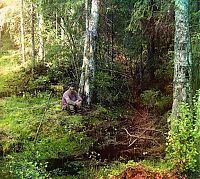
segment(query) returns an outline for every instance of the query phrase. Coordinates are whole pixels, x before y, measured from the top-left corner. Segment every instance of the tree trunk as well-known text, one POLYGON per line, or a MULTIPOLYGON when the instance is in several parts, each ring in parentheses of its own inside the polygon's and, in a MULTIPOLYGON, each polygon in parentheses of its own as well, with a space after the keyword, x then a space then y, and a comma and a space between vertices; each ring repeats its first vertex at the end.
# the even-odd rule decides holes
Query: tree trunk
POLYGON ((172 113, 172 117, 177 118, 179 113, 179 109, 178 105, 182 102, 187 102, 191 108, 192 103, 192 99, 191 95, 192 93, 191 84, 192 72, 191 68, 192 66, 191 53, 190 36, 189 32, 188 11, 188 4, 189 6, 188 0, 175 0, 175 24, 176 28, 175 35, 175 48, 174 69, 174 79, 173 84, 174 82, 173 100, 172 113))
POLYGON ((196 1, 197 5, 197 11, 199 11, 200 9, 200 1, 198 1, 200 0, 196 1))
POLYGON ((84 97, 86 101, 87 105, 91 105, 92 95, 93 90, 94 86, 95 63, 96 41, 97 36, 97 32, 99 13, 99 0, 92 0, 92 1, 90 17, 89 19, 88 10, 88 0, 85 1, 86 17, 86 34, 84 48, 83 62, 82 66, 82 70, 79 87, 79 91, 84 97))
POLYGON ((155 38, 153 34, 152 38, 151 36, 148 43, 147 52, 148 50, 147 55, 148 68, 149 74, 149 78, 151 83, 155 81, 155 73, 154 75, 155 69, 155 62, 156 64, 155 59, 155 38))
POLYGON ((35 14, 34 5, 32 1, 31 3, 31 35, 32 49, 32 65, 34 69, 35 65, 35 32, 34 28, 35 24, 35 14))
POLYGON ((55 16, 55 24, 56 38, 56 42, 58 39, 58 13, 56 9, 55 16))
POLYGON ((154 0, 150 0, 149 3, 150 8, 152 12, 152 16, 150 20, 151 22, 150 32, 148 40, 147 51, 147 67, 149 74, 149 80, 152 84, 155 80, 155 71, 156 67, 154 66, 156 66, 155 51, 155 28, 154 13, 156 9, 155 8, 155 2, 154 0))
POLYGON ((63 46, 64 44, 65 36, 65 32, 64 28, 65 30, 64 20, 62 16, 60 20, 61 22, 61 39, 63 46))
MULTIPOLYGON (((197 105, 198 103, 197 108, 197 125, 196 126, 199 133, 200 133, 200 90, 198 93, 198 98, 197 105)), ((198 150, 197 162, 197 166, 199 166, 200 168, 200 153, 198 150)), ((200 140, 198 140, 197 147, 197 149, 200 148, 200 140)))
POLYGON ((23 14, 24 10, 24 2, 25 1, 21 0, 21 15, 20 13, 21 19, 21 46, 22 60, 22 65, 26 64, 25 63, 25 45, 24 42, 25 44, 24 39, 25 39, 24 36, 24 12, 23 14))
POLYGON ((41 0, 39 6, 40 10, 38 16, 38 27, 39 43, 39 48, 38 53, 39 61, 40 63, 44 63, 45 59, 44 58, 44 46, 43 31, 44 26, 43 13, 41 7, 41 2, 42 2, 41 0))
MULTIPOLYGON (((200 133, 200 92, 198 93, 197 108, 197 125, 198 125, 197 129, 200 133)), ((198 161, 197 165, 200 166, 200 152, 199 150, 197 158, 197 163, 198 161)), ((199 149, 200 147, 200 140, 198 140, 197 149, 199 149)))
MULTIPOLYGON (((197 34, 196 34, 193 39, 193 42, 192 47, 194 48, 192 48, 194 56, 193 65, 193 70, 192 70, 194 78, 193 81, 193 89, 195 94, 196 90, 200 89, 200 56, 199 52, 200 46, 200 38, 197 37, 197 34)), ((199 13, 200 11, 200 2, 199 0, 194 4, 195 8, 195 9, 192 10, 196 13, 199 13)), ((200 18, 196 18, 196 22, 198 23, 194 23, 197 25, 196 28, 193 29, 196 31, 200 31, 200 18)))

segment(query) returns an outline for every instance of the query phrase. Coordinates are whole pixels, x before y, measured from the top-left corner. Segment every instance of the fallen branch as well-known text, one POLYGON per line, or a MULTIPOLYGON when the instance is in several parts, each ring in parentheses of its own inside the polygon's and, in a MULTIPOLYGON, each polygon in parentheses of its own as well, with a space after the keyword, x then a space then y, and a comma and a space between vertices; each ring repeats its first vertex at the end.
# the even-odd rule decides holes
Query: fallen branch
POLYGON ((34 141, 34 145, 36 143, 39 132, 45 117, 47 109, 49 108, 50 99, 52 94, 52 91, 51 91, 47 102, 46 107, 45 106, 44 112, 39 125, 37 129, 36 135, 34 141))
POLYGON ((126 128, 123 128, 130 137, 129 144, 128 148, 129 147, 131 146, 139 139, 151 140, 154 141, 156 144, 161 145, 154 139, 156 138, 149 137, 145 137, 142 135, 146 134, 144 133, 150 129, 151 129, 153 128, 148 128, 143 131, 140 135, 136 135, 130 134, 126 128), (136 138, 132 141, 131 143, 132 138, 136 138))

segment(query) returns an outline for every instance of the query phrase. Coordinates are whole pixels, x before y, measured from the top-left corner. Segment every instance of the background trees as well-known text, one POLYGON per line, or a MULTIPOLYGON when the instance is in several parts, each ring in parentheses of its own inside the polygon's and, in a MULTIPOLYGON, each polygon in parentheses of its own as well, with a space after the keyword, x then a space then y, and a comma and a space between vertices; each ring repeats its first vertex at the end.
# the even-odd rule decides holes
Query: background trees
MULTIPOLYGON (((32 66, 34 66, 35 76, 31 76, 28 83, 35 85, 36 78, 39 85, 51 86, 51 84, 59 84, 63 86, 67 85, 71 81, 75 81, 77 86, 80 82, 80 92, 87 97, 91 88, 95 92, 94 101, 104 104, 120 103, 124 101, 132 106, 141 104, 141 94, 150 89, 155 95, 159 92, 159 105, 155 108, 162 108, 163 112, 171 108, 172 101, 173 59, 173 51, 174 45, 173 41, 175 29, 174 12, 175 8, 173 2, 169 1, 162 2, 158 1, 139 1, 131 0, 123 2, 117 0, 113 1, 101 1, 99 4, 99 18, 98 31, 93 39, 96 44, 96 55, 91 55, 96 58, 96 66, 91 68, 90 74, 94 74, 95 69, 96 76, 91 85, 85 85, 87 76, 91 76, 87 70, 86 65, 93 66, 94 62, 82 64, 82 58, 85 36, 85 28, 91 28, 91 24, 87 25, 87 22, 91 20, 90 13, 88 16, 85 10, 85 3, 83 0, 71 1, 66 2, 61 0, 57 1, 46 1, 40 0, 36 1, 24 1, 24 15, 23 13, 25 35, 24 40, 26 47, 26 53, 27 61, 30 61, 30 55, 32 52, 32 66), (37 74, 42 71, 43 76, 37 74), (125 96, 122 89, 127 92, 125 96), (98 35, 98 39, 94 38, 98 35), (34 62, 38 59, 37 63, 34 62)), ((192 51, 194 62, 192 66, 194 79, 192 79, 193 93, 199 86, 198 60, 199 62, 198 43, 198 6, 191 5, 190 12, 191 16, 190 21, 192 26, 191 35, 192 51)), ((20 31, 19 26, 20 19, 17 15, 16 17, 8 20, 8 27, 11 38, 14 39, 14 43, 17 47, 20 43, 15 32, 20 31)), ((91 1, 88 6, 90 9, 94 3, 91 1)), ((22 89, 27 84, 22 84, 22 89)), ((85 54, 90 53, 85 50, 85 54)))

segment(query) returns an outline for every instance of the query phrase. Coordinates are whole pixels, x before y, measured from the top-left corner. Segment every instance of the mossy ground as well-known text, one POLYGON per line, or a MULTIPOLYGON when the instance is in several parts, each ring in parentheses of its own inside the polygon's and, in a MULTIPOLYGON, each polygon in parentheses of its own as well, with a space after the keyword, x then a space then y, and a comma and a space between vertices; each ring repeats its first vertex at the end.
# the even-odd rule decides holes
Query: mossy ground
POLYGON ((0 100, 1 112, 0 128, 1 128, 0 135, 1 133, 1 145, 3 148, 3 156, 7 157, 7 155, 12 153, 12 155, 19 159, 19 158, 34 161, 38 161, 67 156, 74 155, 80 155, 87 152, 93 140, 85 135, 84 131, 76 132, 76 128, 80 128, 83 121, 83 117, 79 115, 69 116, 68 112, 61 112, 60 107, 60 102, 58 98, 52 97, 48 103, 49 96, 48 96, 47 92, 36 97, 31 96, 19 97, 14 96, 5 98, 0 100))
MULTIPOLYGON (((0 98, 0 153, 1 155, 0 178, 51 178, 104 178, 119 177, 127 168, 136 166, 138 163, 131 161, 127 162, 124 158, 120 158, 116 161, 101 159, 98 153, 94 152, 95 145, 100 145, 98 142, 103 142, 102 145, 110 141, 115 133, 115 128, 124 128, 120 124, 120 120, 127 120, 121 117, 128 112, 121 108, 114 109, 107 109, 99 105, 90 111, 86 111, 83 115, 69 115, 67 111, 61 111, 60 104, 61 94, 57 95, 54 94, 50 96, 50 91, 45 91, 36 95, 24 93, 19 96, 13 94, 9 97, 0 98)), ((15 79, 17 73, 20 77, 21 72, 20 55, 16 49, 14 49, 8 36, 5 36, 0 45, 1 49, 0 58, 0 92, 6 92, 12 90, 20 84, 15 79), (12 84, 14 87, 10 88, 12 84)), ((163 162, 159 162, 155 166, 155 161, 141 163, 146 167, 151 166, 158 171, 169 171, 173 167, 163 162)))
MULTIPOLYGON (((1 144, 3 148, 4 161, 7 167, 3 170, 11 171, 16 175, 26 177, 34 176, 60 178, 64 177, 75 178, 96 178, 118 176, 129 167, 133 167, 139 164, 131 160, 128 163, 120 161, 112 162, 103 161, 98 159, 97 154, 90 150, 97 139, 93 136, 88 136, 88 132, 91 125, 96 126, 102 126, 103 123, 107 124, 105 120, 113 117, 112 124, 117 126, 117 120, 115 120, 117 115, 116 110, 112 112, 100 106, 86 115, 69 115, 67 111, 60 111, 60 98, 55 96, 49 97, 50 93, 41 93, 36 96, 29 95, 23 96, 13 96, 4 98, 0 100, 1 120, 0 119, 1 137, 1 144), (45 170, 45 166, 48 171, 47 173, 45 170), (17 173, 18 169, 21 173, 17 173), (41 166, 39 169, 38 165, 41 166)), ((152 161, 150 162, 143 162, 142 165, 147 166, 153 166, 154 170, 162 172, 161 171, 171 170, 168 164, 159 162, 157 163, 152 161)))

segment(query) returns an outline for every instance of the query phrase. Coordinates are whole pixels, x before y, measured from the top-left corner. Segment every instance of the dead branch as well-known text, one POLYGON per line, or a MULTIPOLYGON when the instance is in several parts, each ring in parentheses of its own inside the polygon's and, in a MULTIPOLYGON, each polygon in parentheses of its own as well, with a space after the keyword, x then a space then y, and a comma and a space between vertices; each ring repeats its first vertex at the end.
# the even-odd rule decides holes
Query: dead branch
POLYGON ((145 133, 147 131, 150 129, 150 130, 153 128, 148 128, 143 131, 140 135, 136 135, 130 134, 126 128, 123 128, 130 137, 129 144, 128 148, 129 147, 132 146, 138 139, 151 140, 155 142, 156 144, 161 145, 154 139, 156 138, 143 136, 145 133), (132 142, 130 141, 134 138, 135 138, 132 142))

